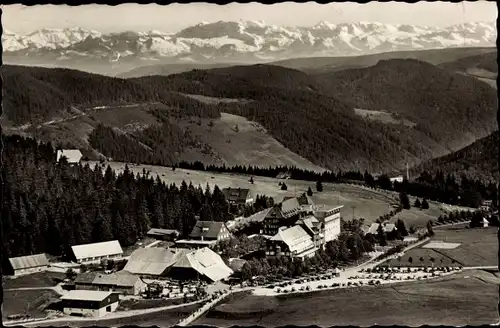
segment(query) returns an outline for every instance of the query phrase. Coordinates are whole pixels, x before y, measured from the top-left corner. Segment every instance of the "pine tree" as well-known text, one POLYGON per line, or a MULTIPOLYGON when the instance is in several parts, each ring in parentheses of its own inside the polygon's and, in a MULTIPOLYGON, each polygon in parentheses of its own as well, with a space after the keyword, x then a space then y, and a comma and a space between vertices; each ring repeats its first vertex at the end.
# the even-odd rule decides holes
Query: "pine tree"
POLYGON ((433 228, 432 226, 432 222, 430 219, 427 223, 427 225, 426 225, 429 236, 433 236, 434 234, 433 228))
POLYGON ((429 209, 429 205, 426 199, 424 198, 422 202, 421 207, 423 209, 429 209))
POLYGON ((310 196, 314 195, 313 194, 311 187, 309 187, 307 191, 307 195, 310 196))
POLYGON ((396 223, 396 227, 398 231, 402 237, 408 236, 408 232, 404 223, 401 219, 398 219, 396 223))
POLYGON ((287 190, 288 189, 286 184, 283 182, 281 185, 281 190, 287 190))
POLYGON ((387 237, 382 225, 383 224, 379 224, 379 225, 377 229, 377 238, 380 245, 381 246, 386 246, 387 244, 387 237))
POLYGON ((318 180, 316 183, 316 189, 318 192, 322 192, 323 190, 322 182, 318 180))
POLYGON ((400 202, 404 209, 409 209, 411 208, 410 203, 408 196, 405 192, 401 192, 400 195, 400 202))
POLYGON ((420 208, 422 206, 420 200, 417 198, 414 204, 414 207, 420 208))

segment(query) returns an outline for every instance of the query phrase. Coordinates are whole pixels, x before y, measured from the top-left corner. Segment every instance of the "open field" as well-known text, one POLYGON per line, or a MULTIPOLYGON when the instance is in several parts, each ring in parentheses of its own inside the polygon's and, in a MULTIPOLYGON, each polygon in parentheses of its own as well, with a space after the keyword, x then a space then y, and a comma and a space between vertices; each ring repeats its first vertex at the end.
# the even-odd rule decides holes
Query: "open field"
MULTIPOLYGON (((254 176, 254 185, 249 182, 249 176, 233 174, 221 174, 209 172, 179 169, 173 170, 168 167, 145 165, 129 165, 129 169, 135 173, 141 173, 145 168, 154 178, 157 174, 164 182, 180 185, 183 180, 196 186, 200 185, 204 188, 207 184, 212 188, 217 185, 221 188, 229 187, 234 188, 250 188, 257 194, 274 197, 276 201, 280 201, 286 196, 298 196, 303 193, 310 187, 315 191, 315 182, 286 179, 287 191, 280 190, 278 183, 281 179, 254 176)), ((395 193, 365 188, 356 185, 323 183, 323 192, 319 193, 315 192, 311 198, 316 204, 324 204, 333 206, 344 205, 341 214, 345 219, 350 220, 353 216, 353 206, 355 218, 365 218, 366 225, 376 221, 379 217, 391 211, 390 204, 399 202, 399 196, 395 193)), ((413 224, 423 228, 429 219, 434 219, 450 210, 460 208, 429 201, 430 207, 427 211, 414 208, 404 210, 396 216, 403 218, 407 226, 413 224)), ((109 162, 110 167, 117 172, 122 172, 126 163, 114 162, 109 162)), ((88 162, 93 167, 96 162, 88 162)))
POLYGON ((51 290, 27 290, 5 291, 4 289, 3 310, 2 314, 4 319, 11 315, 22 314, 27 314, 31 316, 31 318, 42 318, 46 316, 44 312, 45 308, 53 302, 58 300, 60 296, 55 292, 51 290))
POLYGON ((374 324, 383 325, 462 325, 468 324, 475 325, 498 322, 497 301, 499 288, 484 277, 492 274, 477 271, 463 273, 433 281, 401 283, 376 287, 366 287, 334 290, 273 297, 267 296, 241 295, 225 302, 194 323, 226 327, 234 325, 256 325, 268 327, 291 324, 296 325, 317 325, 321 326, 342 325, 370 326, 374 324))
MULTIPOLYGON (((463 210, 473 210, 473 209, 452 205, 444 204, 433 201, 428 200, 429 205, 429 209, 424 210, 413 206, 414 203, 417 198, 412 196, 408 196, 412 207, 408 210, 404 210, 396 214, 389 222, 394 223, 399 219, 403 220, 408 228, 408 223, 414 224, 420 227, 425 226, 429 220, 436 220, 439 216, 452 211, 463 210)), ((393 193, 393 197, 397 197, 398 200, 400 196, 396 193, 393 193)), ((420 201, 423 200, 419 197, 420 201)))
MULTIPOLYGON (((229 166, 242 165, 248 165, 265 167, 274 166, 295 166, 302 169, 311 170, 323 173, 324 169, 312 163, 308 160, 289 150, 269 134, 266 129, 256 122, 250 121, 243 117, 225 113, 221 113, 221 118, 209 120, 207 119, 202 120, 200 125, 184 121, 177 122, 182 128, 187 129, 193 134, 197 136, 207 144, 210 145, 222 162, 229 166), (210 121, 213 126, 209 127, 210 121)), ((183 158, 186 160, 190 158, 183 158)))
POLYGON ((365 118, 383 123, 390 124, 403 124, 410 127, 414 127, 416 124, 412 122, 405 119, 401 119, 395 118, 393 114, 388 112, 372 110, 368 110, 355 108, 355 113, 360 116, 365 118))
POLYGON ((431 241, 442 241, 446 243, 460 243, 458 247, 451 249, 435 249, 423 248, 426 244, 410 250, 400 260, 392 259, 382 264, 384 266, 389 265, 392 267, 406 267, 410 266, 417 267, 431 267, 433 264, 429 259, 434 258, 434 262, 434 266, 462 266, 466 267, 489 266, 496 266, 498 263, 498 244, 497 233, 498 229, 495 227, 481 228, 469 229, 461 228, 441 230, 435 230, 435 236, 432 237, 431 241), (409 261, 410 256, 413 261, 409 261), (425 261, 420 261, 421 257, 425 261))
POLYGON ((47 287, 52 287, 57 285, 57 282, 53 279, 65 279, 65 273, 49 272, 40 272, 38 273, 30 274, 17 277, 3 277, 3 288, 6 289, 24 288, 47 287))

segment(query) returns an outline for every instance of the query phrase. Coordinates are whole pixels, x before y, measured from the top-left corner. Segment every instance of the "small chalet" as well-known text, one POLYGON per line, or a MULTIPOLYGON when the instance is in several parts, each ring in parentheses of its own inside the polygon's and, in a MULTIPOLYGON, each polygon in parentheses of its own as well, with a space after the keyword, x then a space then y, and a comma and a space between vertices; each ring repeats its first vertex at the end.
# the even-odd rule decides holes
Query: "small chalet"
POLYGON ((179 231, 171 229, 166 229, 152 228, 147 232, 147 236, 158 240, 169 241, 174 241, 178 238, 180 234, 179 231))
POLYGON ((57 150, 57 152, 56 157, 57 155, 56 161, 59 162, 62 157, 65 157, 68 163, 71 164, 78 164, 81 160, 83 156, 80 150, 76 149, 68 149, 64 150, 57 150))
POLYGON ((390 180, 393 184, 395 182, 402 183, 404 181, 404 177, 401 175, 402 176, 397 176, 390 178, 390 180))
POLYGON ((107 259, 119 259, 123 256, 123 251, 120 244, 118 240, 114 240, 112 241, 102 242, 72 246, 74 257, 78 263, 83 264, 96 263, 100 263, 100 261, 107 259))
POLYGON ((254 203, 254 199, 252 193, 250 189, 238 188, 223 188, 222 191, 224 195, 226 200, 232 205, 250 205, 254 203))
POLYGON ((82 290, 73 290, 68 292, 61 297, 63 312, 68 315, 84 317, 82 316, 102 317, 109 313, 113 312, 118 308, 119 302, 119 295, 116 293, 100 291, 82 290))
MULTIPOLYGON (((388 234, 393 233, 397 230, 395 224, 385 223, 383 223, 382 226, 383 231, 388 234)), ((372 223, 371 226, 364 232, 367 234, 377 235, 377 232, 380 225, 379 223, 372 223)))
POLYGON ((17 257, 9 258, 8 266, 4 273, 16 276, 20 275, 27 274, 44 271, 49 267, 49 262, 45 254, 40 254, 32 255, 17 257))
POLYGON ((193 240, 210 241, 219 241, 228 240, 230 237, 230 233, 226 226, 224 222, 208 221, 202 221, 198 220, 189 237, 193 240))

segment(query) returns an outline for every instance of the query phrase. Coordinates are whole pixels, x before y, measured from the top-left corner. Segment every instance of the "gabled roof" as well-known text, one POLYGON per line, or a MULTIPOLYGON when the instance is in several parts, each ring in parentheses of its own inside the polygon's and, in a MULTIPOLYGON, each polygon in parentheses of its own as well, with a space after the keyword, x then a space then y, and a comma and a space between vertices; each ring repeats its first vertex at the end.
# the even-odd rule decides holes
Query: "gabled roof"
POLYGON ((152 228, 146 233, 149 235, 171 235, 173 234, 178 235, 180 234, 179 231, 171 229, 164 229, 156 228, 152 228))
MULTIPOLYGON (((378 223, 372 223, 371 225, 366 232, 366 234, 371 234, 376 235, 380 224, 378 223)), ((383 224, 383 228, 384 232, 390 232, 394 230, 397 230, 396 226, 394 224, 386 223, 387 224, 383 224)))
POLYGON ((308 229, 310 234, 314 234, 318 232, 318 226, 320 223, 318 219, 317 220, 314 216, 310 216, 302 219, 299 219, 295 224, 304 226, 307 231, 308 229))
POLYGON ((193 229, 190 235, 191 238, 202 238, 200 237, 209 238, 217 238, 217 237, 224 225, 224 223, 222 222, 210 221, 202 221, 198 220, 193 228, 193 229))
POLYGON ((61 157, 63 157, 63 156, 67 158, 68 163, 78 163, 81 159, 83 155, 82 154, 80 150, 76 149, 67 149, 63 150, 58 150, 57 153, 57 162, 59 162, 61 157))
POLYGON ((190 268, 195 270, 213 281, 217 281, 229 277, 233 272, 224 262, 218 254, 208 248, 204 248, 202 249, 198 249, 184 255, 178 262, 174 264, 173 268, 190 268))
POLYGON ((140 278, 137 276, 125 271, 120 271, 115 273, 109 274, 97 274, 95 278, 92 283, 100 285, 110 285, 122 287, 134 287, 137 282, 140 278))
POLYGON ((301 206, 297 198, 295 197, 288 199, 284 200, 281 204, 281 210, 284 216, 287 217, 293 216, 301 211, 301 206))
POLYGON ((64 300, 79 300, 94 301, 98 301, 98 302, 102 301, 112 294, 112 292, 99 291, 87 290, 70 290, 59 299, 64 300))
POLYGON ((92 284, 92 283, 97 275, 99 273, 95 272, 83 272, 85 273, 78 274, 74 282, 76 283, 74 284, 92 284))
POLYGON ((156 248, 150 247, 152 248, 140 248, 134 251, 130 256, 128 261, 123 270, 133 274, 152 275, 161 275, 179 259, 182 255, 186 253, 186 250, 182 249, 172 249, 156 248))
POLYGON ((314 247, 314 244, 311 238, 304 229, 300 226, 297 225, 290 228, 279 231, 275 236, 270 239, 273 241, 282 241, 287 244, 291 252, 304 248, 314 247))
POLYGON ((289 218, 303 211, 303 209, 296 197, 290 197, 286 196, 281 203, 275 204, 271 211, 265 217, 279 218, 277 219, 285 218, 289 218))
POLYGON ((250 189, 242 188, 232 188, 228 187, 230 188, 223 188, 222 191, 226 199, 226 200, 231 201, 237 202, 238 201, 246 201, 248 197, 250 194, 250 189))
POLYGON ((32 255, 10 258, 9 260, 14 270, 18 270, 22 269, 33 268, 43 266, 48 266, 49 264, 48 260, 45 254, 43 253, 41 254, 32 255))
POLYGON ((120 244, 117 239, 112 241, 102 242, 89 244, 77 245, 72 247, 73 252, 77 260, 94 257, 98 257, 110 255, 114 255, 123 254, 123 251, 120 244))

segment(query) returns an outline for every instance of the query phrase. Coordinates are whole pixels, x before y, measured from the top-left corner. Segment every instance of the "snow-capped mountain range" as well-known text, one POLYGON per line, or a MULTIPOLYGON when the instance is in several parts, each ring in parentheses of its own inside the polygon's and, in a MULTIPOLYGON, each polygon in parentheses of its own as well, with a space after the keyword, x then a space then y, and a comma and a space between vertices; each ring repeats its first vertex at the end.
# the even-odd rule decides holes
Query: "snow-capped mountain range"
POLYGON ((21 35, 5 30, 2 36, 4 58, 35 58, 56 65, 58 61, 94 59, 116 62, 131 59, 146 61, 170 60, 200 62, 270 60, 276 60, 294 57, 327 56, 349 56, 391 51, 460 47, 487 47, 495 45, 497 35, 495 22, 466 23, 447 27, 437 27, 360 22, 335 24, 323 21, 312 27, 297 27, 268 25, 260 21, 221 22, 213 23, 201 23, 184 29, 176 33, 167 33, 158 31, 113 33, 107 34, 80 28, 54 29, 42 29, 26 35, 21 35))

